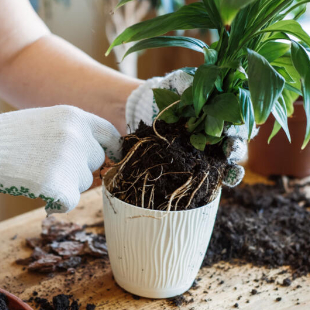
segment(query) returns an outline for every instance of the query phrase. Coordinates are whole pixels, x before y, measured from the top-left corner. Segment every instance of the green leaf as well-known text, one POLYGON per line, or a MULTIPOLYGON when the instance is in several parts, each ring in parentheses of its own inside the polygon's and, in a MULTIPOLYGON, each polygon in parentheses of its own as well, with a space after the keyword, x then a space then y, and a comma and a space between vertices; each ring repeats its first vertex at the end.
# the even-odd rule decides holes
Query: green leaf
POLYGON ((214 28, 214 24, 212 23, 204 6, 202 3, 197 2, 182 7, 176 12, 163 15, 136 24, 123 31, 113 42, 107 51, 106 56, 110 53, 113 47, 126 43, 141 40, 166 34, 167 32, 177 30, 198 29, 207 29, 214 28))
POLYGON ((219 92, 223 92, 223 82, 220 76, 218 76, 215 82, 215 86, 216 88, 219 92))
POLYGON ((181 47, 193 50, 199 52, 204 53, 204 50, 209 47, 201 40, 189 37, 181 36, 162 36, 160 37, 150 38, 141 41, 137 43, 128 50, 124 56, 123 59, 130 54, 141 50, 158 48, 167 47, 181 47))
POLYGON ((207 134, 207 138, 206 136, 207 142, 205 143, 212 145, 219 143, 224 137, 225 136, 217 137, 216 137, 208 135, 207 134))
POLYGON ((120 0, 116 7, 115 7, 114 11, 127 3, 132 1, 134 0, 120 0))
POLYGON ((309 57, 307 52, 302 45, 294 41, 292 41, 291 57, 294 66, 302 79, 304 79, 304 78, 309 71, 310 70, 309 66, 310 60, 309 62, 309 57))
POLYGON ((297 99, 299 96, 299 95, 293 92, 286 89, 284 89, 282 93, 282 95, 284 99, 286 106, 288 118, 289 117, 294 114, 294 103, 297 99))
POLYGON ((272 62, 272 66, 284 67, 286 71, 287 71, 294 81, 295 82, 290 84, 295 84, 291 86, 293 86, 299 89, 300 89, 300 76, 294 66, 290 55, 285 55, 281 57, 272 62))
POLYGON ((216 137, 221 137, 223 131, 224 121, 220 119, 214 117, 208 114, 205 120, 205 131, 208 135, 216 137))
POLYGON ((214 0, 220 14, 222 18, 224 25, 231 25, 232 22, 240 10, 256 0, 214 0))
POLYGON ((268 144, 269 144, 273 137, 280 131, 281 127, 281 125, 275 120, 274 126, 272 131, 268 139, 268 144))
POLYGON ((197 133, 199 134, 192 134, 190 137, 190 141, 191 143, 195 148, 199 150, 204 151, 207 141, 207 137, 203 134, 201 133, 197 133))
POLYGON ((285 67, 281 67, 275 66, 273 64, 273 68, 287 81, 285 82, 291 83, 295 83, 294 79, 292 77, 286 69, 285 67))
POLYGON ((273 106, 278 99, 284 87, 285 81, 283 77, 274 69, 264 57, 253 51, 248 49, 248 82, 251 95, 251 98, 254 110, 255 120, 257 124, 263 124, 267 119, 271 111, 273 106))
POLYGON ((310 38, 308 34, 306 33, 298 22, 294 20, 283 20, 269 26, 263 30, 259 31, 259 33, 268 32, 282 32, 290 34, 296 37, 307 44, 309 47, 310 45, 310 38))
POLYGON ((270 41, 281 40, 279 39, 291 41, 289 37, 289 36, 284 33, 280 32, 273 34, 271 32, 271 35, 264 38, 263 41, 264 42, 268 42, 270 41))
POLYGON ((253 128, 255 121, 254 116, 254 112, 251 100, 251 96, 249 91, 241 88, 239 88, 239 99, 241 107, 241 110, 242 116, 248 131, 248 139, 250 140, 253 128))
POLYGON ((185 90, 181 96, 181 100, 179 106, 179 108, 181 108, 185 106, 192 105, 193 103, 193 87, 191 86, 185 90))
POLYGON ((222 22, 221 17, 215 4, 214 0, 203 0, 204 5, 213 24, 215 25, 219 32, 221 30, 222 26, 222 22))
POLYGON ((304 108, 306 113, 307 121, 306 131, 305 138, 302 147, 303 150, 305 148, 310 139, 310 60, 306 50, 298 43, 292 40, 292 46, 291 55, 293 63, 301 78, 301 85, 304 101, 304 108))
POLYGON ((301 96, 303 95, 301 91, 302 90, 300 90, 297 88, 287 83, 285 83, 285 89, 290 91, 294 92, 300 96, 301 96))
MULTIPOLYGON (((180 100, 180 96, 173 92, 169 90, 165 89, 153 89, 153 90, 155 101, 160 111, 164 110, 167 107, 173 103, 179 100, 180 100)), ((166 111, 159 117, 167 123, 173 123, 178 122, 179 118, 176 114, 176 109, 177 109, 176 105, 170 108, 166 111)))
POLYGON ((204 48, 205 62, 206 64, 213 65, 217 62, 218 56, 218 54, 216 50, 212 49, 204 48))
POLYGON ((204 64, 198 68, 194 77, 193 86, 193 91, 194 107, 197 117, 208 98, 210 94, 214 87, 215 82, 219 73, 220 68, 214 65, 204 64))
POLYGON ((279 42, 269 42, 265 44, 264 44, 262 48, 260 49, 259 49, 258 53, 264 57, 269 62, 271 62, 277 59, 285 54, 290 48, 290 44, 283 43, 279 42))
POLYGON ((291 141, 290 133, 289 131, 287 119, 287 111, 285 102, 282 96, 280 96, 278 100, 278 101, 275 102, 275 104, 272 109, 272 113, 275 118, 284 130, 286 134, 289 141, 290 143, 291 141))
POLYGON ((179 116, 181 117, 188 118, 195 117, 196 114, 195 113, 193 106, 187 106, 183 108, 182 111, 179 116))
POLYGON ((230 93, 224 93, 214 97, 209 104, 207 104, 203 107, 203 111, 207 114, 222 120, 236 124, 243 124, 239 102, 237 98, 234 94, 230 93))

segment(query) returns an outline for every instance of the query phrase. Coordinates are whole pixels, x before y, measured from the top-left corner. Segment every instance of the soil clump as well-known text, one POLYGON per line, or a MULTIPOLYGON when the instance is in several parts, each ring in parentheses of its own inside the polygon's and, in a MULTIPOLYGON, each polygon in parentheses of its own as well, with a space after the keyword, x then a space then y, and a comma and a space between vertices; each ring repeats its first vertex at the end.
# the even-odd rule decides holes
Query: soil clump
MULTIPOLYGON (((300 185, 289 188, 283 184, 282 178, 275 178, 276 184, 272 185, 257 184, 253 185, 241 184, 238 188, 231 189, 223 187, 222 200, 219 209, 214 229, 206 256, 204 260, 204 266, 210 266, 220 261, 234 262, 235 260, 253 264, 259 266, 266 266, 272 268, 283 266, 290 266, 294 277, 305 275, 310 272, 310 236, 309 232, 310 220, 310 213, 308 209, 310 201, 302 191, 300 185)), ((282 285, 290 286, 290 279, 286 279, 282 285)))
POLYGON ((207 145, 204 151, 200 151, 193 147, 190 141, 190 134, 182 121, 176 124, 168 124, 163 121, 157 121, 155 125, 158 133, 162 138, 158 137, 154 131, 153 127, 147 126, 141 121, 137 130, 124 138, 122 148, 123 160, 115 166, 119 168, 117 177, 113 179, 113 186, 108 186, 109 191, 123 201, 137 206, 159 210, 168 210, 170 204, 171 210, 181 210, 190 209, 205 205, 215 198, 221 185, 227 162, 223 152, 221 143, 214 145, 207 145))

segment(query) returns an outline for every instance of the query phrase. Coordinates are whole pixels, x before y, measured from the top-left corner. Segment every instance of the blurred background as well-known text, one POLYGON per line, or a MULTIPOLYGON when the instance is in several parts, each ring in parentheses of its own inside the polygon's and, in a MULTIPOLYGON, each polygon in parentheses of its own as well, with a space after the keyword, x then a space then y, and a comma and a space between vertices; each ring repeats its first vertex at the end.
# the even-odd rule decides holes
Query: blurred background
MULTIPOLYGON (((130 45, 119 46, 109 57, 103 56, 111 41, 127 27, 140 21, 175 10, 181 5, 185 3, 197 2, 197 0, 148 0, 134 1, 128 4, 114 14, 109 14, 119 1, 117 0, 29 0, 34 8, 53 33, 65 39, 81 49, 99 62, 134 77, 145 79, 155 76, 161 76, 175 69, 187 66, 192 67, 200 65, 203 61, 203 56, 196 52, 180 48, 168 48, 151 50, 138 54, 132 54, 122 62, 120 61, 125 52, 130 45)), ((45 205, 41 200, 33 200, 22 197, 16 197, 0 194, 0 221, 45 205)), ((216 39, 216 34, 212 32, 187 31, 180 34, 194 36, 208 43, 216 39)), ((303 26, 310 34, 310 9, 302 18, 303 26)), ((0 112, 5 112, 14 109, 0 98, 0 112)))

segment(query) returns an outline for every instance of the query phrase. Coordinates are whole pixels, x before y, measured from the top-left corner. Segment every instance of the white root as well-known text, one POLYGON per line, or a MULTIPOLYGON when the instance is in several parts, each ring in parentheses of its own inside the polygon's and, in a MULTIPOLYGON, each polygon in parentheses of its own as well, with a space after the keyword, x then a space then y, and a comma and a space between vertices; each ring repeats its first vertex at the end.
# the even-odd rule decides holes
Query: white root
POLYGON ((168 106, 159 113, 154 120, 153 125, 153 129, 155 133, 158 137, 166 142, 168 143, 166 144, 170 144, 168 140, 164 137, 159 134, 156 129, 156 122, 163 113, 173 106, 179 103, 182 100, 178 100, 174 102, 168 106))
POLYGON ((209 174, 209 172, 205 173, 204 172, 204 176, 198 186, 192 193, 188 202, 185 208, 186 209, 188 208, 191 202, 195 195, 202 185, 208 176, 209 174))

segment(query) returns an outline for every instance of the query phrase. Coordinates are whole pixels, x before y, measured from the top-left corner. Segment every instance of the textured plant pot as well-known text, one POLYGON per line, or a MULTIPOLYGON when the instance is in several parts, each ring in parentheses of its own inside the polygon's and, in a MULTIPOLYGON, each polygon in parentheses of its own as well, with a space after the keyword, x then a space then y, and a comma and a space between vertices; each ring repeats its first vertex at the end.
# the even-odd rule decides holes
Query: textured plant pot
POLYGON ((14 295, 8 292, 7 291, 0 288, 0 293, 2 293, 6 295, 8 299, 8 306, 9 310, 33 310, 32 308, 20 299, 14 295))
POLYGON ((105 231, 109 256, 114 277, 117 283, 128 292, 144 297, 153 298, 169 298, 183 293, 190 288, 199 270, 206 252, 213 229, 220 198, 220 192, 214 201, 207 205, 199 208, 185 211, 174 211, 168 212, 145 209, 128 204, 112 196, 103 186, 103 194, 105 231))
POLYGON ((251 171, 267 176, 274 175, 285 175, 298 178, 302 178, 310 175, 310 145, 308 144, 304 150, 300 150, 305 136, 306 126, 306 117, 302 100, 297 100, 294 105, 294 115, 288 119, 288 124, 292 141, 290 144, 282 128, 280 131, 271 141, 269 146, 267 142, 274 124, 274 116, 269 117, 266 123, 260 127, 258 135, 249 143, 248 152, 248 165, 251 171))

